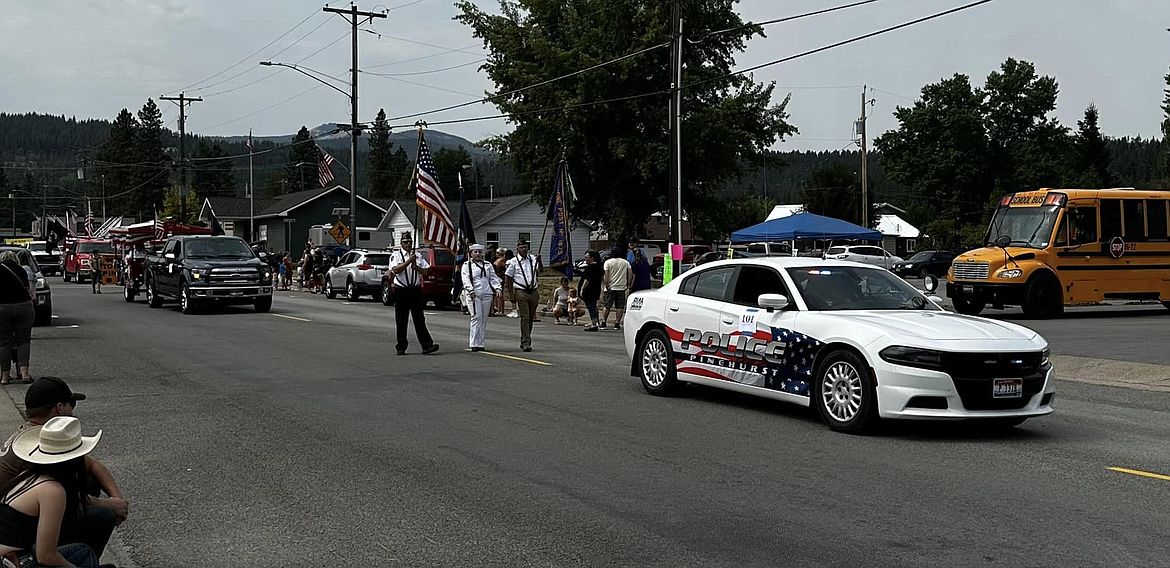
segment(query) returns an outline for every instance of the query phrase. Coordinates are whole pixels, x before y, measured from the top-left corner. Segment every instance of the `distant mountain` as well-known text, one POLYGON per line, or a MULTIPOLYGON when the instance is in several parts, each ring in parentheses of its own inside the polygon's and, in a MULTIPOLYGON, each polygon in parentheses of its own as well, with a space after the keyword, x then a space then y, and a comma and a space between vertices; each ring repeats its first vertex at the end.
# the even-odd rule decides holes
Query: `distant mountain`
MULTIPOLYGON (((435 130, 427 130, 425 134, 428 145, 433 152, 443 148, 457 149, 460 145, 467 150, 474 159, 494 160, 496 156, 491 152, 475 146, 473 142, 461 137, 435 130)), ((318 145, 329 148, 349 148, 350 141, 348 131, 343 131, 327 134, 338 129, 338 124, 326 123, 310 129, 310 133, 316 137, 318 145)), ((411 129, 391 133, 390 140, 397 147, 401 147, 413 159, 417 152, 417 132, 411 129)), ((278 144, 288 144, 296 133, 290 135, 254 137, 255 141, 266 141, 278 144)), ((219 139, 232 143, 246 143, 247 136, 209 137, 209 139, 219 139)), ((359 151, 368 150, 368 136, 364 134, 359 140, 359 151)))

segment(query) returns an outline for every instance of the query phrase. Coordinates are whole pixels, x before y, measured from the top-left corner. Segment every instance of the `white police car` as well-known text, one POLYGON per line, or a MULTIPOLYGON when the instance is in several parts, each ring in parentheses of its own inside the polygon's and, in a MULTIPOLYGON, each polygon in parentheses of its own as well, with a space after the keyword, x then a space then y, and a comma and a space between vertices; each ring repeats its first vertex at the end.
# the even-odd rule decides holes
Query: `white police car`
POLYGON ((913 287, 884 269, 848 261, 773 257, 713 262, 696 268, 658 290, 634 293, 629 299, 625 322, 625 340, 632 371, 650 394, 667 395, 686 381, 814 407, 833 430, 859 433, 880 418, 949 419, 982 419, 995 426, 1015 426, 1030 417, 1051 414, 1055 383, 1046 340, 1029 329, 1009 323, 946 312, 913 287))

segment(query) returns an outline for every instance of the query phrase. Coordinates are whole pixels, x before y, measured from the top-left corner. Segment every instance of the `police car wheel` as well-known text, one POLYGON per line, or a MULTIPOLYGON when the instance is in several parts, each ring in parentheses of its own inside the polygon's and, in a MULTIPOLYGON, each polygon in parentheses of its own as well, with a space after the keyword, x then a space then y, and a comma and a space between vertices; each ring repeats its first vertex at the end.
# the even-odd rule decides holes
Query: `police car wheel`
POLYGON ((677 379, 677 374, 670 340, 666 333, 658 328, 646 333, 638 347, 638 359, 637 366, 642 385, 647 392, 654 395, 663 396, 668 395, 678 390, 681 385, 677 379))
POLYGON ((876 392, 868 365, 854 352, 842 348, 827 355, 819 366, 812 389, 812 402, 827 425, 835 431, 853 434, 862 433, 876 420, 876 392))

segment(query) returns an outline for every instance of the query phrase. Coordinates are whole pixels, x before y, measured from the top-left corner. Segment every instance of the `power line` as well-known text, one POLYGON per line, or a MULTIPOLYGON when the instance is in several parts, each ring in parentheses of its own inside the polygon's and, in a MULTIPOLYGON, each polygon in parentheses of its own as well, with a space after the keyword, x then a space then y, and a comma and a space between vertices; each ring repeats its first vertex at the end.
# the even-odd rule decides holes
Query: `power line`
MULTIPOLYGON (((210 97, 225 94, 250 86, 268 79, 282 72, 284 69, 279 69, 270 74, 245 84, 218 92, 209 94, 203 96, 210 97)), ((349 34, 343 34, 336 39, 296 62, 298 64, 314 56, 331 47, 346 37, 349 34)))
POLYGON ((386 74, 373 73, 365 71, 359 71, 365 75, 369 75, 388 79, 400 82, 414 85, 432 89, 445 92, 467 96, 476 96, 476 94, 464 92, 412 81, 400 78, 394 75, 386 74))
MULTIPOLYGON (((455 49, 401 37, 382 34, 373 29, 361 28, 361 30, 371 34, 376 35, 379 39, 386 38, 395 40, 448 51, 449 52, 460 52, 472 55, 480 55, 481 53, 467 51, 468 48, 455 49)), ((474 47, 480 44, 476 44, 474 47)))
POLYGON ((198 131, 200 133, 234 123, 272 109, 287 103, 321 87, 318 83, 308 89, 283 100, 263 108, 241 116, 225 121, 215 125, 204 128, 198 131))
MULTIPOLYGON (((462 119, 456 119, 443 121, 425 122, 424 125, 440 125, 511 118, 554 111, 561 111, 595 106, 615 102, 619 102, 667 94, 671 93, 671 90, 662 90, 653 92, 614 98, 598 101, 553 107, 549 107, 527 111, 462 119)), ((390 129, 408 128, 417 126, 417 124, 390 125, 390 129)))
POLYGON ((306 140, 298 142, 291 142, 287 144, 268 149, 254 152, 234 155, 213 157, 205 157, 189 158, 188 161, 213 161, 248 157, 249 155, 254 156, 285 150, 297 145, 311 142, 315 143, 317 139, 335 134, 341 131, 338 127, 332 130, 315 136, 311 136, 306 140))
POLYGON ((597 69, 658 49, 669 46, 669 42, 664 42, 586 68, 507 92, 489 96, 479 99, 428 111, 395 117, 387 120, 401 120, 433 114, 477 104, 485 103, 522 92, 581 74, 597 69))
POLYGON ((885 28, 859 36, 783 58, 731 72, 721 76, 692 83, 681 87, 683 90, 706 84, 719 81, 756 70, 801 58, 884 34, 931 20, 975 7, 991 2, 995 0, 979 0, 941 12, 885 28))
MULTIPOLYGON (((193 89, 193 91, 199 91, 227 83, 254 70, 256 67, 249 67, 225 79, 193 89)), ((327 18, 307 33, 269 57, 272 58, 281 54, 295 46, 329 22, 327 18)), ((254 54, 249 57, 254 57, 254 54)))
POLYGON ((695 39, 688 39, 692 43, 696 43, 712 36, 737 31, 748 28, 770 25, 809 17, 846 9, 873 3, 881 0, 863 0, 853 3, 795 15, 778 18, 761 22, 750 22, 740 26, 709 32, 695 39))
POLYGON ((911 101, 915 101, 914 98, 909 97, 895 93, 872 87, 870 87, 871 90, 896 97, 911 101))
POLYGON ((443 68, 426 71, 402 73, 382 74, 384 73, 371 73, 367 71, 363 71, 361 72, 382 77, 391 77, 412 76, 437 73, 456 69, 470 66, 487 60, 487 58, 482 58, 470 62, 443 68))
POLYGON ((291 28, 267 44, 246 57, 240 60, 228 67, 204 79, 186 87, 166 93, 167 94, 191 89, 222 74, 243 63, 249 60, 256 55, 274 44, 302 25, 319 12, 315 10, 291 28))
POLYGON ((405 63, 428 59, 456 52, 468 53, 466 50, 479 46, 479 43, 462 48, 443 48, 444 51, 433 54, 374 65, 365 66, 365 69, 373 69, 397 65, 405 63))

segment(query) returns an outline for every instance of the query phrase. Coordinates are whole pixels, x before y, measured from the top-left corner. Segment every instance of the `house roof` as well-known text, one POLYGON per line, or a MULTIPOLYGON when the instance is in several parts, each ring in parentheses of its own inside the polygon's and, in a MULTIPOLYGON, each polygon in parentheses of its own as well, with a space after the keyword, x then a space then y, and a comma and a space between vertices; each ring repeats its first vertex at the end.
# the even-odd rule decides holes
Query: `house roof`
MULTIPOLYGON (((473 228, 478 228, 523 205, 533 201, 529 195, 515 195, 492 200, 467 200, 468 212, 474 224, 473 228)), ((417 207, 416 202, 401 200, 393 202, 406 218, 413 221, 417 207)), ((448 201, 447 205, 453 221, 457 222, 460 213, 460 201, 448 201)), ((389 215, 389 208, 386 214, 389 215)))
MULTIPOLYGON (((287 216, 294 209, 330 193, 336 190, 340 190, 348 196, 348 189, 343 186, 338 185, 328 188, 321 188, 291 193, 273 198, 255 199, 253 205, 255 210, 250 210, 250 199, 237 197, 209 197, 205 199, 204 209, 209 207, 219 219, 233 219, 246 218, 250 216, 250 212, 254 212, 255 218, 259 218, 287 216)), ((386 206, 359 195, 356 197, 383 212, 387 210, 386 206)))
POLYGON ((904 238, 917 238, 920 234, 919 229, 915 227, 897 215, 880 215, 877 225, 875 228, 885 236, 894 236, 904 238))

